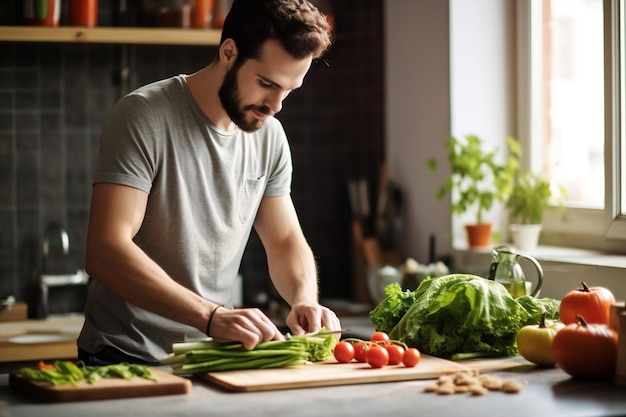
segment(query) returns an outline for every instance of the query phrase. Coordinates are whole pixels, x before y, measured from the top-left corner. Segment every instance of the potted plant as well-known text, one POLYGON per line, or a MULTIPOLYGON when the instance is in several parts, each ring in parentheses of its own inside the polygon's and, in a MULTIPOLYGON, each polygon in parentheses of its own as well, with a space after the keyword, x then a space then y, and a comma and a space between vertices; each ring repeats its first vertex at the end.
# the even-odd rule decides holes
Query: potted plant
MULTIPOLYGON (((441 200, 446 194, 451 193, 451 213, 460 215, 474 210, 474 222, 465 225, 467 233, 469 248, 490 247, 492 224, 483 217, 492 207, 495 201, 506 201, 512 189, 514 179, 519 167, 519 158, 521 151, 519 144, 514 138, 508 137, 506 142, 509 152, 503 164, 496 161, 497 149, 491 151, 485 150, 483 141, 477 135, 468 135, 461 139, 452 136, 447 140, 445 145, 448 151, 448 159, 451 169, 451 175, 437 191, 435 198, 441 200)), ((428 169, 436 172, 438 164, 436 159, 430 158, 427 162, 428 169)))
POLYGON ((544 210, 553 204, 563 207, 563 198, 568 194, 563 186, 553 187, 549 181, 538 174, 530 171, 525 171, 518 176, 515 182, 511 193, 507 201, 506 206, 510 211, 511 222, 510 227, 511 236, 514 246, 521 250, 531 250, 536 247, 539 239, 544 210))

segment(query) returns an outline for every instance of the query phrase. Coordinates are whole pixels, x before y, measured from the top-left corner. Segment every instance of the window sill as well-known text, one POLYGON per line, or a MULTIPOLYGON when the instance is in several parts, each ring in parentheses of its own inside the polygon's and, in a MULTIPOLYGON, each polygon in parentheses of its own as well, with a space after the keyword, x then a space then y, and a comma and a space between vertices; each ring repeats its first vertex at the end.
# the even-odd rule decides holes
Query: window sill
MULTIPOLYGON (((626 269, 626 255, 614 254, 601 251, 544 245, 539 245, 535 250, 520 252, 534 257, 539 261, 566 263, 570 264, 606 267, 626 269)), ((491 257, 491 249, 470 249, 461 245, 455 245, 454 251, 458 254, 480 257, 486 256, 491 257)))
POLYGON ((534 250, 526 253, 541 261, 545 261, 594 266, 608 267, 626 269, 626 256, 622 255, 607 253, 600 251, 553 246, 539 246, 534 250))
MULTIPOLYGON (((540 296, 560 299, 563 295, 572 290, 579 287, 581 282, 585 282, 590 285, 607 287, 613 292, 617 300, 626 300, 626 256, 592 250, 571 248, 556 246, 541 245, 534 250, 522 253, 535 257, 542 267, 544 274, 544 280, 540 296)), ((477 250, 455 245, 453 261, 454 270, 459 273, 475 274, 484 277, 488 276, 489 268, 492 258, 491 249, 485 249, 477 250)), ((519 260, 527 279, 536 282, 536 275, 527 261, 519 260)))

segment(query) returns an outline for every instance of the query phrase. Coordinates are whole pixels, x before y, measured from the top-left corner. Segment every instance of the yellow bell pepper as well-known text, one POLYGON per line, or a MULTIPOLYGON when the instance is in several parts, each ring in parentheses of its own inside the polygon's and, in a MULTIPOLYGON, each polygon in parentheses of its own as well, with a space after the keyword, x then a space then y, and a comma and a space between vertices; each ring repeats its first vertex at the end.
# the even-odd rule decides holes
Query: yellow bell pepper
POLYGON ((528 325, 521 328, 517 336, 517 345, 520 353, 524 358, 533 363, 542 366, 553 366, 556 364, 552 350, 552 342, 558 331, 566 325, 558 321, 545 320, 545 313, 543 313, 539 325, 528 325))

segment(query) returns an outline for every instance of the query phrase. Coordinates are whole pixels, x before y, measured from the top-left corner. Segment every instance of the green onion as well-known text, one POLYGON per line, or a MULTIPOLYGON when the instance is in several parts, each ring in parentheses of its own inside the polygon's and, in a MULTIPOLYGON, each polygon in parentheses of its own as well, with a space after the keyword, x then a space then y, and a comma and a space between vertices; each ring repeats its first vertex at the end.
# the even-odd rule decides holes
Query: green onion
POLYGON ((186 374, 249 369, 260 369, 303 365, 325 360, 330 356, 337 341, 336 335, 330 334, 323 335, 324 328, 317 333, 304 335, 290 336, 287 340, 262 342, 251 350, 246 350, 240 342, 217 341, 212 339, 190 342, 173 343, 171 353, 159 362, 163 365, 170 365, 174 374, 186 374))

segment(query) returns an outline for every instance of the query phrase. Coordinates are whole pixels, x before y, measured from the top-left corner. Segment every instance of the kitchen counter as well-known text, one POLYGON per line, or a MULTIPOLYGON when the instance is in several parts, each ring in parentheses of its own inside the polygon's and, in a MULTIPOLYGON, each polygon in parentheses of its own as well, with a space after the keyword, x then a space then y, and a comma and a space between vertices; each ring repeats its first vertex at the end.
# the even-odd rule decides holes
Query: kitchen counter
POLYGON ((191 377, 193 384, 191 393, 182 395, 66 403, 43 403, 8 386, 8 374, 0 374, 0 416, 22 417, 40 415, 51 417, 131 415, 136 417, 147 416, 248 416, 253 415, 258 417, 329 416, 360 417, 377 415, 394 416, 436 416, 440 417, 466 415, 477 416, 626 416, 626 387, 608 382, 575 381, 557 368, 545 369, 537 368, 522 360, 521 366, 492 374, 514 378, 525 385, 519 394, 507 394, 500 392, 488 392, 485 396, 475 397, 464 394, 444 396, 423 392, 423 387, 433 381, 408 381, 242 393, 229 392, 199 378, 191 377))
POLYGON ((84 322, 84 315, 65 315, 61 316, 51 316, 45 319, 39 319, 8 321, 0 323, 0 372, 8 372, 13 370, 17 367, 32 361, 75 358, 77 354, 76 340, 84 322))
MULTIPOLYGON (((394 416, 436 416, 440 417, 466 415, 495 416, 626 416, 626 386, 606 381, 580 381, 572 379, 558 368, 538 368, 521 358, 513 358, 520 364, 503 371, 487 373, 515 379, 525 385, 519 394, 507 394, 500 392, 488 392, 485 396, 475 397, 464 394, 444 396, 424 392, 424 386, 431 384, 433 380, 375 383, 256 392, 230 392, 198 377, 190 377, 192 388, 190 394, 67 403, 44 403, 27 394, 10 387, 8 373, 0 373, 0 417, 8 416, 15 417, 42 415, 48 417, 97 416, 108 417, 115 415, 141 417, 168 416, 195 417, 203 415, 236 417, 253 415, 259 417, 327 416, 360 417, 377 415, 394 416)), ((342 318, 343 327, 350 330, 350 336, 363 338, 371 335, 373 325, 365 318, 342 318)), ((169 371, 168 366, 161 369, 169 371)))

